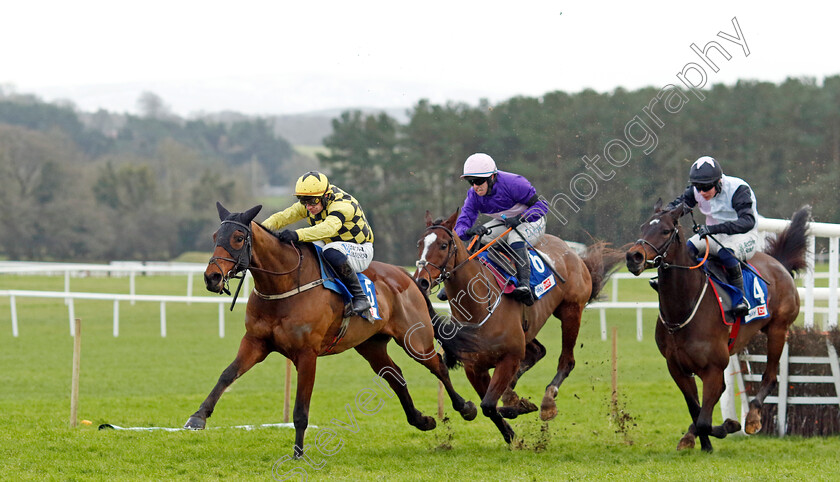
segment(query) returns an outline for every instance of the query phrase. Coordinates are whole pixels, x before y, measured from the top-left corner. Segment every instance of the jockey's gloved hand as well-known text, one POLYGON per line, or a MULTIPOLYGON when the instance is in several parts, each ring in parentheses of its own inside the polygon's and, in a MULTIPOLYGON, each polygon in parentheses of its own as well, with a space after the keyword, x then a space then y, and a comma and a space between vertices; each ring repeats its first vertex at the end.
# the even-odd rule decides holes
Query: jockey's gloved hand
POLYGON ((465 236, 469 238, 477 235, 482 236, 490 233, 490 229, 483 225, 484 224, 480 224, 470 228, 465 232, 465 236))
POLYGON ((298 234, 294 231, 286 229, 281 232, 277 235, 279 240, 287 243, 298 242, 299 238, 298 234))
POLYGON ((504 218, 504 224, 505 226, 510 228, 514 228, 518 226, 523 222, 523 218, 521 214, 517 214, 519 215, 504 218))
POLYGON ((700 239, 703 239, 710 234, 713 234, 707 225, 700 225, 696 227, 695 226, 694 230, 697 235, 699 235, 700 239))

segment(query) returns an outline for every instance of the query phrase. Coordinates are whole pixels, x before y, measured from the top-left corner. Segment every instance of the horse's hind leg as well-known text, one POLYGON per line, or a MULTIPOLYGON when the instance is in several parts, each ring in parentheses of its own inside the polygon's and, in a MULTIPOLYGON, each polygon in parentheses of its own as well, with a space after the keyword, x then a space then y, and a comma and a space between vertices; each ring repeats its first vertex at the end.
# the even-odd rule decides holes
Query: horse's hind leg
POLYGON ((455 390, 450 379, 448 369, 442 357, 435 351, 433 333, 431 328, 425 330, 412 328, 400 344, 400 338, 394 338, 396 342, 413 358, 426 367, 438 378, 443 385, 452 403, 453 408, 467 421, 474 420, 477 415, 477 409, 474 403, 466 400, 459 394, 455 390))
POLYGON ((577 303, 569 302, 564 302, 555 310, 554 315, 561 320, 562 332, 562 350, 560 355, 556 374, 546 389, 541 405, 540 419, 544 421, 552 420, 557 414, 555 399, 561 385, 575 367, 574 349, 579 332, 583 306, 577 303))
POLYGON ((749 403, 749 411, 745 421, 745 427, 744 429, 747 434, 754 434, 761 430, 762 426, 761 419, 761 411, 764 399, 768 396, 777 385, 777 378, 781 355, 785 345, 787 326, 778 326, 772 323, 776 320, 772 320, 767 331, 767 362, 756 397, 749 403))
POLYGON ((509 386, 502 395, 501 400, 503 406, 499 408, 499 412, 504 418, 513 419, 520 415, 533 412, 539 408, 529 400, 520 398, 516 393, 514 389, 519 378, 545 356, 547 351, 545 347, 535 339, 526 344, 525 357, 520 363, 519 370, 513 378, 509 386))
POLYGON ((187 421, 184 428, 197 430, 205 428, 207 418, 211 416, 215 406, 224 391, 236 380, 256 364, 264 360, 269 352, 262 341, 246 336, 241 341, 238 353, 234 360, 222 373, 212 391, 202 403, 199 408, 187 421))
POLYGON ((396 393, 406 415, 409 424, 423 431, 434 429, 436 425, 434 418, 424 415, 416 409, 406 387, 406 383, 399 368, 393 361, 387 353, 387 343, 390 338, 382 336, 375 336, 355 347, 356 351, 366 359, 374 371, 382 378, 386 379, 392 390, 396 393))

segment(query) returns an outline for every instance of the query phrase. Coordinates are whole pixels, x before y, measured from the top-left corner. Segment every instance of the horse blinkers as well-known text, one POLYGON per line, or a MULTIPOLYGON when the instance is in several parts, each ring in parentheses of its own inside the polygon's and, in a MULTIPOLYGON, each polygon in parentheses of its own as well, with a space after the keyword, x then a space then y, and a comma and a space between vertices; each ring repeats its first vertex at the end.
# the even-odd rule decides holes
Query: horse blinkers
POLYGON ((217 256, 212 256, 207 265, 214 265, 218 268, 221 281, 205 270, 205 283, 209 291, 224 292, 229 292, 226 286, 228 281, 249 268, 251 260, 252 236, 250 227, 237 221, 227 220, 222 222, 219 231, 215 234, 216 247, 224 249, 231 257, 217 256), (217 261, 228 261, 234 265, 226 272, 217 261), (238 226, 231 229, 224 229, 226 224, 238 226), (220 286, 218 290, 211 289, 218 284, 220 286))

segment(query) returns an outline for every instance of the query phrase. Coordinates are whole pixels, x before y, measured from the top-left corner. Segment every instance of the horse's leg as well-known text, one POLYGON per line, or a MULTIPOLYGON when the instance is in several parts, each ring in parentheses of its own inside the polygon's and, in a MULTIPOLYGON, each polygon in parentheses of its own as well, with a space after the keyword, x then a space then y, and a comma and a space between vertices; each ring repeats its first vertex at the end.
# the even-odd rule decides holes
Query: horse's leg
MULTIPOLYGON (((517 365, 515 360, 509 361, 506 365, 504 361, 496 366, 492 379, 487 370, 480 371, 476 371, 470 367, 466 367, 465 371, 468 379, 482 399, 481 406, 483 414, 492 420, 501 433, 506 443, 511 443, 515 435, 514 431, 499 413, 496 407, 500 395, 503 391, 503 388, 499 387, 499 381, 497 377, 500 375, 500 370, 509 372, 511 377, 517 365), (495 397, 491 391, 491 386, 494 379, 496 380, 495 397)), ((509 385, 509 380, 505 382, 505 386, 509 385)))
POLYGON ((684 397, 692 422, 687 432, 681 439, 678 444, 677 450, 689 449, 693 449, 695 445, 695 440, 696 428, 695 424, 701 408, 699 403, 698 392, 696 382, 693 376, 687 375, 678 367, 669 360, 666 360, 669 373, 684 397))
POLYGON ((712 426, 713 411, 725 389, 725 384, 723 374, 724 368, 713 366, 703 372, 698 374, 703 382, 703 399, 700 411, 695 420, 696 434, 700 439, 701 443, 701 450, 711 453, 713 449, 709 437, 711 435, 720 438, 725 437, 727 433, 723 426, 715 427, 712 426))
POLYGON ((387 353, 387 343, 389 338, 382 336, 375 336, 354 347, 356 351, 368 361, 372 369, 381 377, 386 379, 392 389, 396 393, 406 415, 409 424, 423 431, 434 429, 436 425, 434 418, 424 415, 415 407, 408 391, 400 369, 393 361, 387 353))
POLYGON ((299 458, 303 456, 304 452, 304 437, 308 425, 309 409, 314 385, 317 361, 317 353, 311 349, 305 349, 296 353, 293 361, 295 365, 297 373, 297 385, 295 402, 293 410, 293 421, 295 429, 295 434, 294 457, 299 458))
POLYGON ((783 350, 786 338, 787 327, 772 323, 777 320, 773 319, 767 331, 767 362, 758 391, 755 398, 749 404, 749 411, 745 421, 745 432, 748 434, 754 434, 761 430, 762 426, 761 419, 761 411, 764 399, 768 396, 777 385, 777 378, 781 355, 783 350))
POLYGON ((448 369, 441 355, 435 351, 433 330, 410 330, 407 336, 402 337, 402 344, 399 337, 395 337, 395 341, 413 358, 426 367, 438 378, 443 385, 452 403, 453 408, 467 421, 474 420, 477 414, 477 408, 473 402, 464 400, 462 396, 455 391, 448 373, 448 369))
POLYGON ((510 385, 501 396, 502 405, 499 409, 500 414, 505 418, 511 419, 515 418, 519 415, 535 411, 539 408, 529 400, 520 398, 516 393, 514 389, 519 378, 545 356, 547 351, 543 345, 535 339, 526 344, 526 350, 525 357, 520 363, 519 369, 511 381, 510 385))
POLYGON ((262 341, 246 335, 242 338, 238 352, 234 360, 221 374, 215 386, 196 412, 187 421, 184 428, 197 430, 206 428, 206 419, 213 413, 216 404, 224 391, 236 380, 256 364, 264 360, 269 352, 262 341))
POLYGON ((575 366, 574 351, 579 332, 583 306, 577 303, 569 302, 564 302, 555 310, 554 315, 561 320, 562 332, 562 349, 556 374, 548 386, 541 404, 540 418, 544 421, 552 420, 557 414, 555 399, 561 385, 568 376, 575 366))

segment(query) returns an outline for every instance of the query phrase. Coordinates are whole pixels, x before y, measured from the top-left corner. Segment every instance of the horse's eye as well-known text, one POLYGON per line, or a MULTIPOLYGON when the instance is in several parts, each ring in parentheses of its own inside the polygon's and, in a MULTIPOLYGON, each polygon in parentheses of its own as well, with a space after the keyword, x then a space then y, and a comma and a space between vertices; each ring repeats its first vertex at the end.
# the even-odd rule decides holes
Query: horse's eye
POLYGON ((448 248, 448 244, 446 243, 442 243, 440 247, 441 250, 446 249, 448 248))
POLYGON ((244 236, 240 235, 238 236, 236 236, 235 239, 236 242, 243 242, 245 238, 244 236))
POLYGON ((670 229, 666 229, 662 231, 663 236, 664 235, 668 235, 672 233, 674 231, 670 229))

